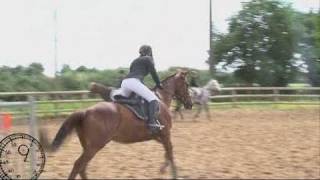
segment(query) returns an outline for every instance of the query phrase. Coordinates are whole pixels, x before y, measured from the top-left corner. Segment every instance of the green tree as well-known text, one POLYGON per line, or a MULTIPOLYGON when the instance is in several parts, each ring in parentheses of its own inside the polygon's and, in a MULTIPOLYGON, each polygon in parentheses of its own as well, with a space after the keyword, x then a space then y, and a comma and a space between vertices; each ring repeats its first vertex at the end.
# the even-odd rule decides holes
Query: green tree
POLYGON ((29 65, 30 66, 26 68, 26 73, 30 75, 35 74, 33 75, 38 75, 43 73, 44 71, 44 66, 43 68, 42 64, 38 63, 32 63, 29 65))
POLYGON ((298 40, 298 44, 296 48, 297 53, 301 54, 301 58, 298 60, 302 61, 301 66, 306 65, 307 75, 310 82, 313 86, 320 86, 320 45, 320 41, 319 37, 320 31, 320 15, 312 12, 307 14, 299 13, 295 14, 296 23, 295 27, 299 33, 297 36, 298 40))
POLYGON ((230 19, 229 28, 229 33, 225 35, 219 35, 214 42, 214 58, 225 67, 234 69, 234 74, 239 80, 249 84, 258 83, 264 86, 285 86, 290 80, 294 79, 297 69, 293 61, 294 43, 294 34, 291 23, 292 21, 292 10, 290 6, 286 5, 281 2, 274 0, 264 1, 266 0, 254 0, 243 4, 243 9, 235 16, 230 19))
POLYGON ((73 71, 72 70, 70 66, 66 64, 63 64, 62 68, 60 73, 63 74, 69 72, 73 71))

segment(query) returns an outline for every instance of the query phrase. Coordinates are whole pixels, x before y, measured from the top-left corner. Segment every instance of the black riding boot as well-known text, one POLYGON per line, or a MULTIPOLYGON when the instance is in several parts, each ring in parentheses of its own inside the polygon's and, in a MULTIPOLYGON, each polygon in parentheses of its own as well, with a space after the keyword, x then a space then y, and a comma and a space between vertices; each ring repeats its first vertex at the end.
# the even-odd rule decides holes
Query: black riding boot
POLYGON ((159 106, 159 102, 156 100, 152 100, 154 101, 149 102, 148 113, 149 120, 148 121, 148 126, 152 134, 154 134, 158 133, 161 129, 162 126, 157 119, 158 118, 159 106))

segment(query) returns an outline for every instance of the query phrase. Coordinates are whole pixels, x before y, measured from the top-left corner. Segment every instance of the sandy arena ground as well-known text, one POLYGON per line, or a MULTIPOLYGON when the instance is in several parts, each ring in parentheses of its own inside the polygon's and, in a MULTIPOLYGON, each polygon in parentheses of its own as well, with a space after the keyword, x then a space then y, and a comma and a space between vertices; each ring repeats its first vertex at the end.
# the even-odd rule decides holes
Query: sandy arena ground
MULTIPOLYGON (((189 112, 185 114, 186 120, 175 121, 172 131, 172 138, 176 163, 178 167, 178 177, 183 178, 203 179, 208 178, 248 178, 253 179, 260 178, 275 179, 282 178, 286 179, 299 178, 320 178, 320 109, 280 110, 238 109, 211 111, 212 121, 207 121, 204 114, 194 123, 189 112)), ((159 174, 159 168, 164 160, 164 151, 161 145, 153 141, 126 145, 112 142, 106 145, 89 164, 88 173, 88 178, 170 178, 170 170, 163 174, 159 174)), ((64 179, 68 177, 74 162, 83 151, 74 132, 57 153, 47 153, 47 162, 45 166, 45 171, 40 178, 59 178, 64 179)), ((50 132, 50 139, 54 136, 62 121, 51 121, 43 124, 50 132)), ((14 131, 23 131, 24 126, 16 126, 14 131)))

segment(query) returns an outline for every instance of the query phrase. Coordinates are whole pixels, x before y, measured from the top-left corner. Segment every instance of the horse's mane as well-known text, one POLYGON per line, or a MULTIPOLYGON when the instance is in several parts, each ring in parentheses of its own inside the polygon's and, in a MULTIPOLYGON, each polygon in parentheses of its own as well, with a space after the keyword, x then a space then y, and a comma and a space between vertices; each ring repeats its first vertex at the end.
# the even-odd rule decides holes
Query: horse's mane
POLYGON ((169 79, 170 79, 176 75, 178 73, 175 73, 171 75, 165 78, 165 79, 161 81, 163 83, 167 81, 169 79))
MULTIPOLYGON (((175 73, 171 75, 162 80, 161 83, 166 83, 166 81, 167 81, 176 75, 178 73, 175 73)), ((157 88, 155 85, 152 89, 151 87, 152 91, 155 91, 157 88)))

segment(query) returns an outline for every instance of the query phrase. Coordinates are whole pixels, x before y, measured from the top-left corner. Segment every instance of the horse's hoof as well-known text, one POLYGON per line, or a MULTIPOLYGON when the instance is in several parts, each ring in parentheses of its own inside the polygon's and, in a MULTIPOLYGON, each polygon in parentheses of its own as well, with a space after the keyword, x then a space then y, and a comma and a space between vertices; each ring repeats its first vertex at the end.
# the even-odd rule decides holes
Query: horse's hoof
POLYGON ((166 169, 167 168, 163 167, 161 168, 160 169, 160 174, 165 174, 166 173, 166 169))
POLYGON ((160 168, 160 173, 163 174, 166 172, 167 168, 169 165, 170 164, 165 162, 160 168))

